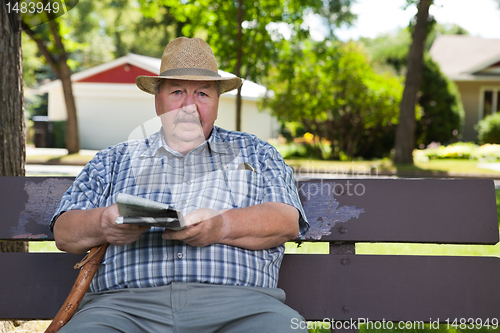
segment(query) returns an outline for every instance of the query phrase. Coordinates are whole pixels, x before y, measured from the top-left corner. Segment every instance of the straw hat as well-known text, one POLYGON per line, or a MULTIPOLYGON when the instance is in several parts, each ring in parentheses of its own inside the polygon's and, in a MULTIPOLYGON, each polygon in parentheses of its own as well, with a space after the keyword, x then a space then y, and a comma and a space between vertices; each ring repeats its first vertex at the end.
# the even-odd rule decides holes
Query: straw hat
POLYGON ((144 91, 151 94, 155 94, 155 85, 159 80, 166 79, 173 79, 199 81, 220 81, 221 87, 221 94, 237 88, 241 85, 242 81, 237 77, 221 77, 218 73, 218 66, 213 52, 210 47, 203 39, 180 37, 169 42, 165 49, 161 59, 160 74, 157 76, 137 76, 136 83, 139 88, 144 91))

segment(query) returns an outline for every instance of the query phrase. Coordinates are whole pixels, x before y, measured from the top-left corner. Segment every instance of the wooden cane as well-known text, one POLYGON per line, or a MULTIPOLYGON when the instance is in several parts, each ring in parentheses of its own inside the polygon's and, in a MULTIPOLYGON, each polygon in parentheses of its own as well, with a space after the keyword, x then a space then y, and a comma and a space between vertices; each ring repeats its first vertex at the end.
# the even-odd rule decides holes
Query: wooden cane
POLYGON ((66 324, 71 318, 81 302, 98 268, 107 249, 108 243, 105 244, 92 248, 89 253, 79 264, 75 265, 75 268, 81 268, 80 272, 69 294, 64 303, 49 326, 44 333, 52 333, 56 332, 66 324))

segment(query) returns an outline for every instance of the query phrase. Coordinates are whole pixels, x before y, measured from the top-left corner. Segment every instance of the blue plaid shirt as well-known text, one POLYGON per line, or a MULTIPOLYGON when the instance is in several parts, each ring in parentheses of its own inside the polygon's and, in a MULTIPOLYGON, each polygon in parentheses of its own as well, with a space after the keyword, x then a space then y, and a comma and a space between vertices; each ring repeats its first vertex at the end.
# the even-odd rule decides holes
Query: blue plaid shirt
MULTIPOLYGON (((165 144, 161 131, 141 140, 125 142, 99 152, 84 168, 64 195, 54 216, 52 226, 59 215, 68 210, 104 207, 115 203, 118 192, 132 194, 172 205, 185 215, 196 208, 210 208, 218 211, 229 208, 241 208, 265 202, 282 202, 296 207, 300 213, 299 225, 301 236, 305 233, 308 225, 299 198, 291 170, 274 147, 250 134, 228 131, 215 126, 209 139, 185 156, 171 149, 165 144), (255 170, 243 169, 245 161, 255 170)), ((277 287, 279 269, 284 251, 284 245, 269 249, 256 251, 220 244, 203 247, 194 247, 182 242, 162 239, 163 228, 152 228, 141 236, 136 242, 123 246, 109 246, 102 263, 91 284, 91 292, 125 288, 139 288, 161 286, 174 282, 193 282, 242 286, 277 287)))

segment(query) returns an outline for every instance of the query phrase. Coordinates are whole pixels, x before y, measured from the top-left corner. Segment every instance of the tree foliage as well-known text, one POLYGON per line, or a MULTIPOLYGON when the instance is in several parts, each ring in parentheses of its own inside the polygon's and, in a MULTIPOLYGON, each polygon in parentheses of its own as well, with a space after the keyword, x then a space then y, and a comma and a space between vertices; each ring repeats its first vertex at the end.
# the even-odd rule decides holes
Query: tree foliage
POLYGON ((387 136, 392 137, 398 114, 398 106, 402 90, 401 82, 392 75, 381 75, 374 72, 370 65, 366 55, 359 45, 352 43, 343 44, 338 42, 327 41, 319 43, 310 42, 298 44, 287 44, 279 54, 281 62, 273 68, 266 84, 274 92, 274 96, 268 96, 264 103, 282 121, 298 121, 311 133, 330 142, 332 146, 332 158, 338 158, 343 155, 352 158, 358 156, 371 157, 389 152, 381 146, 380 142, 387 140, 387 136))
MULTIPOLYGON (((345 22, 350 23, 355 16, 350 12, 351 0, 334 0, 327 2, 319 0, 293 0, 289 1, 281 0, 277 1, 273 0, 252 1, 246 0, 229 1, 221 0, 200 0, 192 1, 162 0, 153 1, 141 0, 140 2, 146 15, 152 15, 163 6, 167 6, 178 22, 182 22, 182 34, 187 37, 199 36, 206 39, 211 46, 217 58, 221 69, 235 74, 243 79, 259 82, 266 76, 271 65, 276 59, 277 50, 281 48, 285 37, 293 36, 298 40, 308 37, 309 33, 309 28, 304 20, 307 15, 315 15, 316 19, 324 20, 332 35, 333 28, 345 22)), ((236 129, 240 130, 241 116, 241 88, 237 92, 236 105, 236 129)))

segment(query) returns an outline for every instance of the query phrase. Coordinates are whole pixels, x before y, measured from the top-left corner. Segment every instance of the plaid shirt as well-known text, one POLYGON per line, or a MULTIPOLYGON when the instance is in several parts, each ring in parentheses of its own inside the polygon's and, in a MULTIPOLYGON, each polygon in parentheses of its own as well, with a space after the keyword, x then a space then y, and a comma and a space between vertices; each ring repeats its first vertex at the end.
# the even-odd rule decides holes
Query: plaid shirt
MULTIPOLYGON (((99 152, 86 166, 63 196, 52 222, 52 227, 59 215, 68 210, 102 207, 114 204, 118 193, 128 193, 172 205, 185 215, 197 208, 210 208, 218 211, 227 208, 241 208, 265 202, 282 202, 296 207, 300 213, 299 225, 301 236, 305 233, 308 225, 299 198, 290 167, 286 165, 277 151, 270 145, 249 134, 228 131, 215 126, 208 140, 185 156, 171 149, 165 144, 161 131, 141 140, 125 142, 99 152), (241 169, 246 161, 254 170, 241 169)), ((124 246, 109 246, 102 263, 91 285, 92 292, 114 289, 163 286, 173 282, 193 282, 242 286, 277 287, 279 269, 284 251, 284 245, 269 249, 256 251, 220 244, 203 247, 193 247, 182 242, 161 239, 163 228, 153 228, 143 234, 138 241, 124 246)))

